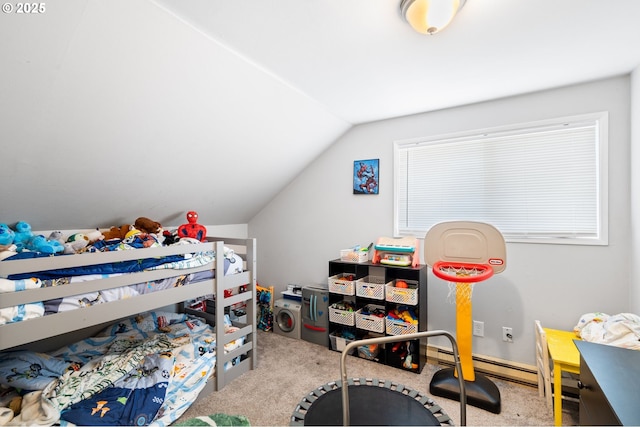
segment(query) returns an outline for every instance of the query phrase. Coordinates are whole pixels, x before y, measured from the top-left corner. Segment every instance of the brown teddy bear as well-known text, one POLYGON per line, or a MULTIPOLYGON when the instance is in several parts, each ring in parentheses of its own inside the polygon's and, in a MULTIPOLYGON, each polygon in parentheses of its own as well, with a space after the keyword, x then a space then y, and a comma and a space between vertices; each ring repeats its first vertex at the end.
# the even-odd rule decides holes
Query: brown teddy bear
POLYGON ((160 223, 145 217, 140 217, 135 220, 134 227, 139 230, 143 233, 150 234, 162 234, 162 227, 160 223))
POLYGON ((118 227, 112 227, 108 230, 102 232, 105 240, 120 239, 121 240, 125 238, 126 234, 130 231, 131 227, 129 224, 125 224, 118 227))

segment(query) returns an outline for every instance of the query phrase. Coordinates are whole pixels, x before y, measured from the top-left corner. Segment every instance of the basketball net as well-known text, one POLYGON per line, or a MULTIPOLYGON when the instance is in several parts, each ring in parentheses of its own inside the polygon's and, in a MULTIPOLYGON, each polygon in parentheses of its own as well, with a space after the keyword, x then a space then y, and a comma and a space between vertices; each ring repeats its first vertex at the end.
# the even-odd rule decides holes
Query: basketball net
MULTIPOLYGON (((449 291, 447 296, 447 300, 451 305, 456 304, 457 301, 461 299, 465 301, 471 300, 475 282, 467 282, 467 286, 458 286, 458 281, 447 281, 449 291)), ((462 277, 471 277, 478 276, 481 271, 475 266, 465 266, 455 267, 451 265, 444 265, 438 268, 442 273, 448 275, 452 279, 462 277)))
MULTIPOLYGON (((451 304, 456 303, 456 337, 463 376, 464 381, 475 381, 475 374, 472 357, 472 294, 475 283, 490 278, 494 271, 490 266, 480 265, 437 262, 433 267, 434 274, 442 279, 447 280, 449 291, 447 298, 451 304)), ((458 376, 457 370, 454 376, 458 376)))

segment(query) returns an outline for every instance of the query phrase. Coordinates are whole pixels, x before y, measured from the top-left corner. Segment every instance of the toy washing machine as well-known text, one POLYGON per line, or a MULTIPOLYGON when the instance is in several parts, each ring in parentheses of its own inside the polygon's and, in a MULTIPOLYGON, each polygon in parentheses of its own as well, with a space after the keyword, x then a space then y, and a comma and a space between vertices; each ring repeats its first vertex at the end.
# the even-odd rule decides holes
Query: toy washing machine
POLYGON ((274 306, 274 325, 273 329, 275 333, 288 337, 297 339, 301 339, 301 303, 287 299, 280 299, 275 301, 274 306))

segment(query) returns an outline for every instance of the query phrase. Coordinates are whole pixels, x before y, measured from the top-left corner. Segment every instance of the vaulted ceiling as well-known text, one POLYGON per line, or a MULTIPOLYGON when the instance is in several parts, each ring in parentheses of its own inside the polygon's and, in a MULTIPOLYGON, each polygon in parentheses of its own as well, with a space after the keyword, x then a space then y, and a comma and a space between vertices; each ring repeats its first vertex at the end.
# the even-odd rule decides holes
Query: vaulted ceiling
POLYGON ((435 36, 418 35, 399 17, 399 0, 67 0, 46 3, 42 14, 3 13, 0 17, 0 134, 3 150, 0 222, 30 221, 34 229, 105 227, 133 221, 137 216, 149 216, 165 224, 182 224, 186 210, 197 210, 204 224, 246 223, 306 166, 352 126, 378 120, 440 109, 629 73, 640 64, 640 2, 632 0, 469 0, 451 26, 435 36))

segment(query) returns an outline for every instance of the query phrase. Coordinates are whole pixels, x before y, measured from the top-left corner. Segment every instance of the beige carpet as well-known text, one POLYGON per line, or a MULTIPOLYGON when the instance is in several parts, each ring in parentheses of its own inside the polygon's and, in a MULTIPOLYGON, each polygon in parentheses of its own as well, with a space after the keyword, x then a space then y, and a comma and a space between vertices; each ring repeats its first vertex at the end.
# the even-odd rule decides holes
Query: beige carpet
MULTIPOLYGON (((340 379, 340 353, 318 345, 285 337, 269 332, 258 331, 258 367, 235 380, 222 390, 199 399, 177 422, 183 421, 190 418, 218 413, 247 416, 253 426, 285 426, 290 424, 291 416, 296 406, 305 395, 321 385, 340 379)), ((467 425, 483 426, 514 425, 553 425, 553 417, 536 388, 493 379, 501 394, 501 414, 495 414, 467 405, 467 425)), ((389 379, 428 394, 430 377, 441 367, 428 364, 420 375, 354 357, 348 357, 348 377, 389 379)), ((456 425, 460 425, 459 402, 439 397, 433 398, 454 421, 456 425)), ((578 425, 578 405, 571 401, 563 403, 563 425, 578 425)))

